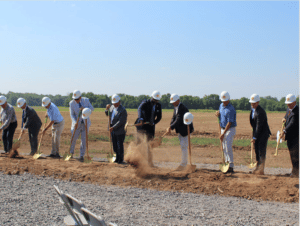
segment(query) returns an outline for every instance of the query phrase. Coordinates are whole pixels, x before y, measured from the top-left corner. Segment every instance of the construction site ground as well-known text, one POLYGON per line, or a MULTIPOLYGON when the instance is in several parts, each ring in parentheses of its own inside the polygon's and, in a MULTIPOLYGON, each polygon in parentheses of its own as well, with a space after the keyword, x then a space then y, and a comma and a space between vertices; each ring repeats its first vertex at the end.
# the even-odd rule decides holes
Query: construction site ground
MULTIPOLYGON (((134 187, 161 190, 176 191, 209 194, 218 194, 222 196, 230 196, 241 197, 258 201, 265 200, 283 202, 299 202, 299 178, 290 178, 287 172, 291 172, 291 163, 288 149, 282 146, 279 150, 279 156, 274 157, 275 148, 268 145, 266 165, 269 172, 265 175, 255 175, 243 170, 237 170, 232 174, 224 174, 215 169, 197 167, 196 172, 190 173, 183 171, 172 171, 181 162, 181 151, 180 146, 167 142, 152 150, 155 167, 148 169, 146 174, 141 175, 137 174, 137 169, 127 164, 121 165, 107 162, 106 158, 111 149, 108 141, 107 118, 103 112, 94 112, 91 117, 92 124, 89 134, 89 148, 90 156, 101 161, 94 161, 90 163, 82 163, 73 158, 69 161, 42 157, 34 161, 31 156, 27 155, 30 151, 30 147, 27 133, 22 137, 19 157, 12 159, 3 154, 0 155, 0 170, 7 174, 21 174, 25 172, 37 175, 53 177, 64 180, 122 187, 134 187)), ((193 112, 195 132, 192 134, 192 138, 218 138, 218 124, 213 112, 193 112)), ((196 164, 217 164, 221 162, 221 152, 219 146, 211 145, 192 145, 192 162, 196 164)), ((234 139, 246 140, 251 138, 251 130, 248 113, 237 113, 237 133, 234 139)), ((233 149, 235 166, 247 166, 250 162, 250 147, 235 146, 233 149)), ((60 155, 69 150, 71 137, 70 127, 71 123, 69 112, 62 112, 66 122, 61 140, 60 155)), ((281 120, 285 113, 268 113, 268 120, 272 134, 270 141, 276 140, 276 134, 281 126, 281 120)), ((161 136, 169 125, 173 112, 163 112, 162 120, 156 127, 156 135, 161 136)), ((51 153, 51 131, 49 130, 44 137, 41 146, 41 151, 46 155, 51 153)), ((133 123, 137 116, 137 112, 129 111, 128 116, 129 125, 133 123)), ((18 125, 15 135, 15 140, 20 132, 21 112, 17 111, 18 125)), ((127 136, 134 136, 136 131, 134 127, 128 127, 127 136)), ((77 140, 75 156, 79 155, 80 140, 77 140)), ((177 136, 174 132, 165 137, 170 140, 177 136)), ((45 112, 38 111, 39 117, 44 118, 45 112)), ((130 143, 128 141, 125 145, 125 154, 130 143)), ((0 149, 4 149, 1 141, 0 149)))

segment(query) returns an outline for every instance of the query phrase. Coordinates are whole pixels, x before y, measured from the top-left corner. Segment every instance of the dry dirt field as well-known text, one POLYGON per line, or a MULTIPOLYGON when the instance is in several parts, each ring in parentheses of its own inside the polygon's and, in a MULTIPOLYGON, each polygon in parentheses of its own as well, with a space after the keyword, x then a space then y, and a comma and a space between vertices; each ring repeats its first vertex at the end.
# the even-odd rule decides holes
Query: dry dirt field
MULTIPOLYGON (((25 155, 15 159, 10 159, 1 154, 0 161, 0 170, 10 174, 18 174, 26 171, 38 175, 53 176, 57 178, 75 181, 84 181, 90 183, 147 188, 153 189, 189 192, 241 197, 258 200, 270 200, 284 202, 299 202, 299 178, 290 178, 286 175, 270 175, 258 176, 243 172, 225 175, 218 171, 203 169, 197 169, 195 173, 177 172, 172 172, 167 168, 152 168, 145 177, 137 176, 134 168, 128 165, 120 165, 103 162, 81 163, 76 160, 65 161, 56 159, 44 158, 34 160, 25 155)), ((214 113, 194 112, 194 123, 195 131, 191 137, 218 138, 217 121, 214 113)), ((204 163, 215 164, 220 163, 221 159, 220 147, 203 145, 192 145, 192 163, 204 163)), ((163 144, 159 147, 153 149, 153 162, 174 162, 179 164, 181 160, 181 151, 179 146, 163 144)), ((272 167, 291 168, 291 164, 288 150, 280 148, 278 157, 274 157, 275 148, 268 147, 266 167, 272 167)), ((103 112, 94 112, 91 117, 92 124, 89 136, 102 136, 107 138, 107 118, 103 112)), ((251 130, 248 113, 237 113, 237 134, 235 139, 250 139, 251 130)), ((89 143, 90 156, 105 158, 110 149, 109 142, 95 139, 89 143)), ((70 129, 71 123, 69 112, 61 112, 66 121, 61 143, 60 154, 68 151, 71 137, 70 129)), ((234 157, 235 165, 248 165, 250 160, 250 147, 234 147, 234 157)), ((268 113, 268 120, 272 135, 270 140, 276 140, 276 132, 281 128, 281 119, 285 113, 268 113)), ((163 112, 162 121, 156 126, 156 136, 162 135, 169 124, 173 112, 163 112)), ((48 130, 43 140, 41 150, 45 155, 50 154, 51 148, 51 134, 48 130)), ((22 138, 21 146, 18 152, 29 153, 30 149, 27 133, 22 138)), ((137 116, 137 112, 129 111, 128 116, 128 123, 132 125, 137 116)), ((21 112, 17 112, 19 126, 15 134, 16 140, 20 132, 21 112)), ((135 128, 130 126, 126 135, 135 135, 135 128)), ((80 142, 77 140, 76 151, 78 156, 80 142)), ((46 112, 38 112, 42 120, 46 112)), ((171 138, 177 136, 174 132, 166 138, 171 138)), ((125 153, 129 144, 125 143, 125 153)), ((4 149, 1 141, 0 149, 4 149)))

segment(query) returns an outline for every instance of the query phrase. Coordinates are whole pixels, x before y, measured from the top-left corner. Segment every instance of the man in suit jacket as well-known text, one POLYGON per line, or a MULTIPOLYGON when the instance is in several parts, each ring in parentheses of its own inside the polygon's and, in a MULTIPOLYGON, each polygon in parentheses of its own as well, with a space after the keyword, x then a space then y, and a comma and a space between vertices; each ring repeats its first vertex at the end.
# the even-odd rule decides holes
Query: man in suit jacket
POLYGON ((110 111, 111 118, 110 121, 110 127, 109 129, 110 131, 113 144, 113 149, 116 154, 116 158, 115 162, 119 164, 123 164, 124 154, 124 145, 123 145, 125 138, 125 133, 126 133, 124 128, 127 121, 127 112, 125 108, 121 105, 120 101, 120 97, 116 94, 115 93, 112 97, 112 107, 109 103, 106 107, 106 109, 105 114, 108 115, 108 111, 110 111))
MULTIPOLYGON (((79 135, 81 135, 80 156, 79 161, 83 162, 86 148, 86 137, 84 120, 80 116, 77 127, 75 127, 76 122, 79 114, 84 108, 88 108, 92 110, 93 111, 94 109, 90 102, 88 98, 82 97, 81 98, 81 93, 78 89, 73 92, 73 97, 72 95, 73 100, 69 102, 69 109, 72 122, 71 130, 72 134, 75 133, 74 136, 71 146, 70 151, 73 157, 76 141, 79 137, 79 135)), ((91 124, 90 118, 88 118, 87 121, 87 125, 88 131, 91 124)))
POLYGON ((267 120, 267 116, 265 111, 259 104, 260 99, 259 95, 255 94, 254 94, 250 97, 250 101, 252 109, 250 115, 250 123, 253 129, 253 136, 251 142, 254 143, 257 163, 257 166, 253 173, 262 175, 264 174, 264 170, 266 157, 266 152, 268 139, 271 134, 268 124, 267 120))
POLYGON ((17 126, 17 118, 15 112, 15 111, 12 105, 8 104, 6 100, 7 100, 5 96, 0 96, 0 104, 1 108, 0 115, 0 121, 2 124, 0 127, 0 134, 2 130, 2 136, 4 149, 5 153, 7 153, 11 150, 12 146, 14 133, 17 126))
POLYGON ((25 129, 28 129, 29 139, 31 148, 31 152, 30 155, 34 155, 37 151, 38 143, 38 136, 42 123, 40 119, 35 110, 31 107, 29 107, 24 99, 19 98, 17 104, 18 102, 18 107, 19 107, 23 110, 22 117, 22 124, 21 128, 22 130, 22 134, 23 134, 25 129))
MULTIPOLYGON (((176 133, 178 133, 178 137, 180 142, 182 153, 182 158, 181 163, 177 170, 182 170, 186 167, 187 163, 188 155, 188 134, 187 125, 185 125, 183 121, 184 117, 184 114, 189 111, 186 106, 181 103, 178 95, 176 94, 172 94, 170 98, 170 103, 172 103, 174 107, 174 109, 173 116, 171 120, 170 126, 171 127, 167 128, 167 132, 171 133, 170 132, 175 129, 176 133)), ((190 133, 194 132, 193 124, 191 124, 190 127, 190 133)))
POLYGON ((288 107, 286 113, 285 117, 283 118, 283 122, 285 122, 285 126, 284 133, 279 136, 283 137, 285 133, 285 140, 287 140, 287 144, 290 154, 292 165, 292 172, 290 176, 293 177, 298 178, 299 176, 299 107, 296 103, 296 99, 295 95, 290 94, 288 95, 287 95, 285 103, 286 103, 288 107))
POLYGON ((140 133, 145 133, 147 136, 148 141, 154 138, 155 132, 155 125, 161 120, 162 116, 161 105, 159 101, 161 97, 160 92, 156 91, 155 90, 152 94, 151 99, 145 100, 142 102, 138 108, 138 118, 136 122, 143 123, 147 122, 149 124, 144 124, 141 126, 137 126, 137 132, 140 133))

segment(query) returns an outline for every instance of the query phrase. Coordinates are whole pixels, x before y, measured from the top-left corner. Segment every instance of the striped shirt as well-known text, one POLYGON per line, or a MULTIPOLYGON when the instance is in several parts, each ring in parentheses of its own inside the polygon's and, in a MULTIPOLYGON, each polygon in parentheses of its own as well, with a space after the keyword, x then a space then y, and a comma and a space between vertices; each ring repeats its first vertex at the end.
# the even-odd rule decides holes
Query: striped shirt
POLYGON ((1 123, 2 121, 2 126, 0 128, 1 130, 5 130, 10 124, 17 121, 17 118, 13 106, 7 103, 7 105, 4 109, 2 108, 1 107, 0 117, 1 123))

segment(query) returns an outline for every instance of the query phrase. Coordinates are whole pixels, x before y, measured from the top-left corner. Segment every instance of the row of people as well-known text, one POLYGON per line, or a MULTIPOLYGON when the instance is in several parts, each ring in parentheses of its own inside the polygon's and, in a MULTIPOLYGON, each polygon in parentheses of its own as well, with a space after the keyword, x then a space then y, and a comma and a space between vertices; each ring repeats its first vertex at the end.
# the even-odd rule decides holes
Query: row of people
MULTIPOLYGON (((251 109, 250 116, 250 124, 253 130, 253 137, 250 142, 254 143, 257 163, 254 173, 263 174, 265 165, 267 143, 268 139, 271 134, 268 124, 267 115, 263 108, 259 105, 260 98, 258 94, 253 94, 250 98, 251 109)), ((221 129, 220 134, 226 162, 230 164, 229 172, 233 172, 234 165, 232 147, 233 140, 236 133, 236 112, 234 108, 230 103, 230 96, 228 92, 223 91, 220 96, 221 104, 218 111, 215 114, 219 119, 221 129)), ((285 102, 288 106, 286 114, 283 119, 285 123, 285 129, 280 136, 281 138, 285 136, 290 154, 293 167, 292 176, 299 176, 299 108, 296 104, 296 97, 290 93, 286 98, 285 102)), ((113 149, 116 154, 116 163, 123 163, 124 154, 125 126, 127 119, 127 112, 124 106, 121 105, 119 95, 112 95, 112 105, 108 104, 105 111, 105 115, 110 116, 109 123, 109 130, 111 134, 113 149)), ((160 92, 154 91, 149 100, 144 100, 140 105, 138 109, 138 117, 135 123, 138 133, 146 135, 148 141, 152 140, 155 135, 155 125, 160 122, 162 115, 161 104, 159 103, 161 96, 160 92)), ((71 132, 74 137, 72 140, 70 152, 73 156, 76 141, 81 134, 80 156, 79 160, 83 161, 86 147, 85 146, 86 142, 84 120, 79 118, 80 113, 85 107, 94 110, 88 98, 81 97, 81 91, 75 90, 72 97, 73 99, 69 104, 69 110, 72 121, 71 132)), ((170 125, 166 130, 170 133, 174 128, 179 137, 182 153, 182 159, 178 171, 183 169, 187 166, 188 146, 187 127, 183 122, 183 116, 188 110, 186 106, 180 102, 178 94, 172 94, 169 101, 174 105, 174 110, 170 125)), ((51 101, 49 97, 44 97, 42 101, 42 106, 47 108, 47 114, 51 121, 43 131, 43 133, 52 126, 52 150, 49 157, 59 157, 59 147, 60 137, 64 127, 64 120, 57 107, 51 101)), ((42 124, 34 109, 28 106, 23 98, 19 98, 17 102, 17 106, 23 109, 22 118, 22 133, 28 128, 32 156, 37 150, 37 137, 42 124)), ((15 130, 17 126, 17 120, 14 109, 11 105, 7 103, 5 96, 0 97, 2 127, 1 126, 4 149, 6 153, 11 149, 13 136, 15 130)), ((152 165, 152 155, 150 149, 148 149, 148 162, 152 165)), ((90 118, 87 122, 88 131, 91 124, 90 118)), ((192 123, 190 127, 191 134, 194 130, 192 123)))

